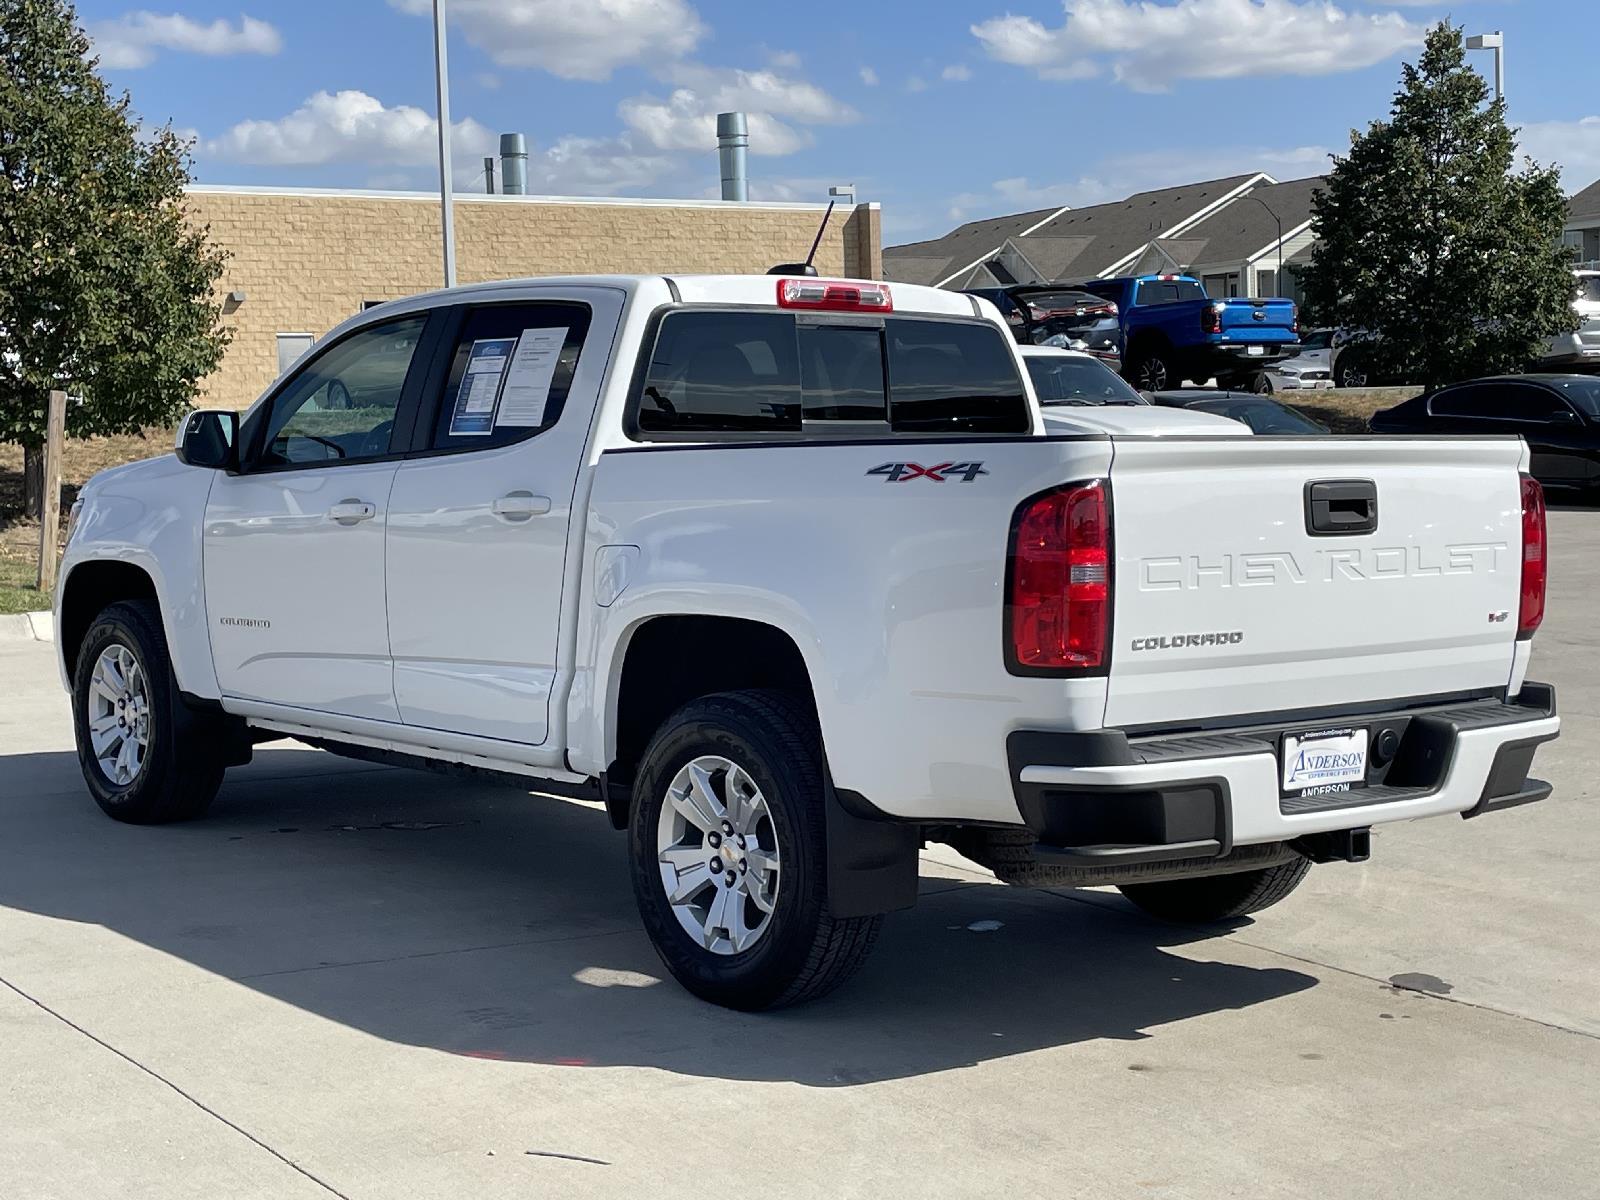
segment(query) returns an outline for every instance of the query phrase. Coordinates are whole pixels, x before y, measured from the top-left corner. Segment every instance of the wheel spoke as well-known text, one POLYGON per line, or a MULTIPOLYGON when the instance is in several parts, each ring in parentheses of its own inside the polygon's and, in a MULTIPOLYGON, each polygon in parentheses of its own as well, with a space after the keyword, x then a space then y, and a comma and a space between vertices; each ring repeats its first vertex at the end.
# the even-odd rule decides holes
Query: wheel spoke
POLYGON ((725 930, 731 918, 728 912, 732 896, 736 895, 733 890, 718 888, 707 915, 702 942, 710 949, 725 930))
POLYGON ((121 729, 117 725, 114 717, 112 717, 108 728, 98 730, 91 728, 90 742, 93 752, 97 760, 104 762, 109 756, 110 749, 123 739, 124 735, 121 729))
POLYGON ((91 734, 103 734, 116 728, 117 724, 117 715, 113 712, 109 712, 99 716, 90 718, 88 724, 91 734))
POLYGON ((131 780, 134 761, 134 741, 129 737, 123 736, 115 762, 116 782, 126 782, 131 780))
POLYGON ((728 820, 736 832, 744 833, 749 831, 754 823, 757 807, 752 801, 759 794, 753 781, 746 772, 735 765, 728 769, 725 780, 725 792, 728 799, 727 806, 728 820))
POLYGON ((741 886, 727 889, 724 909, 727 933, 735 951, 742 951, 754 940, 757 930, 750 927, 746 920, 746 894, 741 886))
POLYGON ((681 870, 677 870, 673 883, 669 886, 668 895, 669 902, 675 905, 683 904, 712 881, 713 877, 707 865, 702 862, 681 870))
POLYGON ((709 773, 695 764, 690 764, 688 770, 689 778, 687 786, 675 788, 669 793, 673 807, 692 825, 704 832, 720 831, 721 821, 718 811, 719 807, 713 796, 709 773))

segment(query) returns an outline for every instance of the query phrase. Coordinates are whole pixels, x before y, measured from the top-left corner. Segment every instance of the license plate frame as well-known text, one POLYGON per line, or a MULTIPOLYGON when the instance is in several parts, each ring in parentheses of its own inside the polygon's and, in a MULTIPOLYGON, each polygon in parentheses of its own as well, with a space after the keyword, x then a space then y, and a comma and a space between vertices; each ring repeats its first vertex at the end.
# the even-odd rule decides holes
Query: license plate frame
POLYGON ((1297 797, 1349 791, 1366 787, 1370 760, 1369 752, 1371 731, 1368 727, 1338 726, 1304 730, 1284 731, 1279 740, 1278 769, 1280 797, 1297 797), (1313 755, 1332 756, 1336 761, 1306 760, 1308 749, 1313 755))

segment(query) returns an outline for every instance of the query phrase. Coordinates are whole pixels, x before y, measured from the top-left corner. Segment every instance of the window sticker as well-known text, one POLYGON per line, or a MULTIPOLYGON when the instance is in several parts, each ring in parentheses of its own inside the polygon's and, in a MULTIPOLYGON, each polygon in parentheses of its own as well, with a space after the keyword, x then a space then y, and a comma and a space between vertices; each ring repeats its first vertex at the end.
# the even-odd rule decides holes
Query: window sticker
POLYGON ((495 426, 516 427, 539 427, 543 424, 553 378, 568 329, 564 327, 525 329, 516 341, 495 421, 495 426))
POLYGON ((469 353, 469 359, 455 398, 449 430, 451 436, 489 435, 493 427, 496 406, 515 339, 508 338, 474 340, 469 353))

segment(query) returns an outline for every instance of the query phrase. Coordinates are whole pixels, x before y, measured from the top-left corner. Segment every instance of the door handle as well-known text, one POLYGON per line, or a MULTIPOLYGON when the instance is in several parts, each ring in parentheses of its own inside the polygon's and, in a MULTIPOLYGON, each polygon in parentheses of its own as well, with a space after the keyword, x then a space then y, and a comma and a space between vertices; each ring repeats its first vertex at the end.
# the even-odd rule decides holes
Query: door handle
POLYGON ((351 526, 373 518, 376 514, 376 506, 371 503, 351 498, 332 505, 328 511, 329 518, 342 525, 351 526))
POLYGON ((495 515, 509 521, 518 522, 530 519, 534 516, 548 513, 551 509, 552 505, 549 497, 535 495, 526 491, 515 491, 495 500, 491 508, 495 515))

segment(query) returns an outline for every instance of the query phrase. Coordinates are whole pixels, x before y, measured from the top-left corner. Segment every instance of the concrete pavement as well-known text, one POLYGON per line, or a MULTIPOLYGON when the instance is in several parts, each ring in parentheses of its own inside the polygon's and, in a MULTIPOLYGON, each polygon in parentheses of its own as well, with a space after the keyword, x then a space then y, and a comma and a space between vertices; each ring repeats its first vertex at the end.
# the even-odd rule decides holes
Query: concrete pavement
POLYGON ((1533 674, 1558 684, 1566 730, 1535 765, 1557 788, 1546 803, 1465 823, 1451 817, 1382 830, 1369 865, 1320 867, 1292 899, 1220 938, 1149 922, 1113 894, 1008 890, 947 852, 925 856, 922 904, 889 920, 874 959, 846 990, 812 1007, 762 1017, 732 1014, 692 1001, 665 976, 637 925, 619 837, 585 807, 506 789, 348 762, 301 748, 266 748, 230 778, 208 820, 147 830, 107 822, 83 790, 48 644, 0 642, 0 1197, 186 1197, 805 1196, 1595 1196, 1600 1175, 1600 900, 1596 768, 1600 766, 1599 512, 1552 514, 1553 592, 1533 674))

